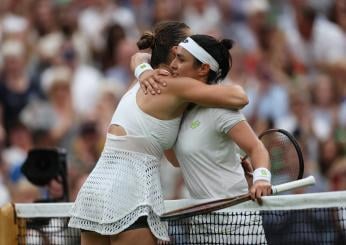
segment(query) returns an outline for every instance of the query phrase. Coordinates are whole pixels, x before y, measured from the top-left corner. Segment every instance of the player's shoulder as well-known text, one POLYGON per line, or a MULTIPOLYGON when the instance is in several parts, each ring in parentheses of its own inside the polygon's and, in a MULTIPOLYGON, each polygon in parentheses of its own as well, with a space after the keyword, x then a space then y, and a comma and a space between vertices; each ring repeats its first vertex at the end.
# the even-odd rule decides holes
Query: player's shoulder
POLYGON ((241 117, 242 114, 238 111, 234 111, 227 109, 220 108, 206 107, 196 105, 196 106, 192 108, 191 113, 200 117, 207 118, 209 122, 210 121, 217 121, 221 119, 219 118, 228 118, 241 117))
POLYGON ((233 109, 235 110, 223 108, 208 108, 209 112, 216 115, 226 115, 233 116, 240 115, 242 114, 239 110, 233 109))

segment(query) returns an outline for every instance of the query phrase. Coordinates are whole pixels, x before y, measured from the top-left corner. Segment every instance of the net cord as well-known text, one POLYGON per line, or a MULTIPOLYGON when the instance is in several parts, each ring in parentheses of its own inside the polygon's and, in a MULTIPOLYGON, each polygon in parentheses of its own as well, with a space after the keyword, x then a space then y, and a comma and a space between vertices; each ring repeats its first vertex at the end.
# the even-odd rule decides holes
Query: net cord
MULTIPOLYGON (((345 207, 346 203, 346 191, 335 191, 333 192, 314 193, 302 194, 267 196, 262 198, 263 203, 260 206, 257 202, 249 201, 221 210, 217 212, 240 211, 249 211, 272 210, 293 210, 311 208, 345 207)), ((46 217, 69 217, 73 203, 69 202, 64 203, 47 203, 21 204, 19 203, 15 204, 15 209, 17 217, 23 218, 46 217)), ((182 199, 178 200, 166 200, 165 205, 167 213, 178 208, 205 202, 210 201, 214 199, 202 199, 198 200, 194 199, 182 199)))

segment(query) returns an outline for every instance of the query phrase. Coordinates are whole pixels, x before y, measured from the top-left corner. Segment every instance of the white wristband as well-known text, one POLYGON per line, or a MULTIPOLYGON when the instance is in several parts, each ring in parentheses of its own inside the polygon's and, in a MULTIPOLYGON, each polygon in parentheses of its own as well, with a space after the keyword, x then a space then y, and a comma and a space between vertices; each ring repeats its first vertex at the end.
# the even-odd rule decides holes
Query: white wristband
POLYGON ((253 175, 253 183, 254 183, 258 180, 264 180, 269 182, 270 184, 271 182, 271 174, 269 170, 265 168, 258 168, 254 170, 253 175))
POLYGON ((146 63, 141 63, 143 64, 139 64, 135 69, 134 73, 135 77, 139 80, 140 75, 145 71, 149 70, 153 70, 153 69, 150 64, 146 63))

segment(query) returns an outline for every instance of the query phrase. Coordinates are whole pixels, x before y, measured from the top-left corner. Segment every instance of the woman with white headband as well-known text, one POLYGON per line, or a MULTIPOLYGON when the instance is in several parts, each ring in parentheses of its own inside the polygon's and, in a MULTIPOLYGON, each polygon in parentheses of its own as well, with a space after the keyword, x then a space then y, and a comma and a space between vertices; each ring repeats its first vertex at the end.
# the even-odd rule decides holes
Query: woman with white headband
MULTIPOLYGON (((243 169, 240 162, 238 145, 250 157, 253 168, 255 169, 253 183, 250 190, 253 199, 270 194, 271 187, 270 182, 270 165, 268 153, 247 122, 245 118, 239 111, 219 108, 209 108, 198 105, 194 105, 185 113, 173 151, 166 151, 167 158, 176 166, 180 166, 183 174, 184 180, 191 197, 198 199, 205 198, 217 198, 240 195, 249 191, 243 169)), ((226 39, 219 41, 212 37, 201 35, 192 35, 179 44, 176 57, 170 67, 174 76, 186 76, 200 78, 193 75, 199 68, 206 71, 205 82, 209 84, 221 82, 227 75, 230 69, 231 57, 229 51, 233 44, 231 40, 226 39), (193 60, 193 66, 187 66, 186 59, 193 60)), ((141 75, 141 83, 153 76, 151 72, 147 71, 141 75)), ((170 86, 174 86, 174 82, 167 82, 167 87, 160 87, 161 92, 160 97, 170 86)), ((160 82, 168 80, 160 78, 160 82)))
MULTIPOLYGON (((270 165, 268 153, 247 122, 245 118, 239 111, 235 111, 219 108, 208 108, 196 105, 185 114, 174 149, 176 155, 176 159, 172 158, 170 160, 180 165, 187 188, 193 198, 219 198, 239 195, 249 192, 243 169, 240 163, 239 151, 238 146, 249 155, 254 169, 255 169, 253 183, 250 190, 253 199, 270 194, 271 187, 270 182, 270 174, 269 170, 270 165)), ((202 66, 206 64, 210 69, 208 76, 208 82, 213 81, 221 81, 227 74, 229 70, 229 65, 228 61, 230 57, 228 49, 233 46, 230 40, 225 39, 220 42, 211 37, 207 38, 201 35, 193 35, 178 45, 183 49, 194 56, 196 66, 202 66)), ((178 55, 171 65, 172 70, 181 70, 183 65, 179 61, 178 55)))
MULTIPOLYGON (((156 96, 145 94, 137 83, 123 96, 119 103, 111 121, 103 151, 97 163, 80 190, 71 212, 70 227, 81 228, 81 245, 102 244, 131 244, 152 245, 157 244, 157 239, 169 240, 166 224, 160 221, 159 217, 164 211, 164 205, 160 181, 159 168, 159 163, 164 151, 172 147, 177 137, 182 115, 190 102, 210 106, 219 106, 227 108, 241 108, 247 104, 247 98, 242 88, 238 86, 231 86, 206 85, 209 66, 202 65, 195 68, 192 78, 166 78, 169 85, 161 96, 156 96)), ((190 34, 190 30, 185 24, 178 22, 165 22, 157 25, 154 34, 145 33, 137 44, 142 47, 152 48, 151 64, 155 67, 168 66, 175 56, 176 45, 190 34)), ((139 72, 146 70, 146 65, 139 67, 139 72)))
MULTIPOLYGON (((174 151, 166 152, 167 159, 176 166, 180 166, 186 186, 192 198, 199 199, 221 198, 240 195, 250 191, 253 199, 270 194, 271 187, 270 180, 270 165, 268 153, 263 144, 257 137, 242 114, 238 111, 219 108, 208 108, 198 105, 194 105, 185 112, 180 128, 177 140, 174 147, 174 151), (249 191, 248 186, 240 160, 238 146, 247 153, 255 170, 253 176, 253 183, 249 191)), ((228 50, 232 47, 232 41, 226 39, 219 41, 212 37, 201 35, 193 35, 180 43, 176 51, 176 57, 170 65, 173 76, 188 76, 207 83, 215 83, 223 80, 229 71, 231 57, 228 50)), ((167 82, 167 87, 160 87, 162 93, 158 97, 164 95, 175 82, 168 79, 162 79, 167 82)), ((209 244, 214 244, 209 237, 200 236, 196 244, 205 244, 205 240, 209 244)), ((258 243, 265 242, 264 232, 258 230, 258 243)), ((260 217, 255 217, 256 221, 248 220, 243 222, 259 222, 260 217)), ((222 231, 218 231, 218 237, 222 236, 222 231)), ((225 237, 231 235, 226 232, 225 237)), ((211 227, 210 232, 214 232, 211 227)))

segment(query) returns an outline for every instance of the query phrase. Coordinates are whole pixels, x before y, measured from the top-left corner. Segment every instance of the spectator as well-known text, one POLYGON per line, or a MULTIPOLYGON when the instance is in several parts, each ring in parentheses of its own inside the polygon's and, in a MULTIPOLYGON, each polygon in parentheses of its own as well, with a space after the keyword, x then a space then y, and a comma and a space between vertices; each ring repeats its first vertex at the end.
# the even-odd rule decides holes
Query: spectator
POLYGON ((137 49, 136 45, 134 41, 130 39, 123 39, 119 41, 115 51, 113 59, 114 59, 114 66, 111 67, 105 71, 105 75, 108 79, 116 81, 121 83, 120 87, 121 86, 127 87, 129 86, 131 81, 133 81, 134 77, 133 78, 133 73, 130 68, 130 64, 131 56, 135 53, 137 49))
POLYGON ((77 122, 75 113, 72 102, 71 91, 72 73, 68 67, 60 66, 54 66, 45 71, 42 77, 42 86, 48 98, 48 102, 37 101, 30 103, 21 115, 23 121, 33 130, 47 130, 53 142, 53 145, 67 148, 70 147, 74 133, 75 123, 77 122))
POLYGON ((329 169, 327 174, 329 178, 330 184, 330 190, 334 191, 345 190, 346 190, 346 158, 344 157, 337 160, 336 160, 332 167, 329 169))
POLYGON ((155 0, 154 3, 152 14, 152 24, 155 24, 161 22, 161 21, 170 20, 180 19, 181 15, 183 1, 179 0, 174 1, 164 0, 155 0))
POLYGON ((25 160, 27 156, 28 151, 31 149, 33 144, 31 131, 25 125, 18 121, 12 123, 8 131, 9 146, 4 149, 2 153, 4 160, 8 165, 12 179, 15 183, 21 176, 19 168, 25 160))
POLYGON ((291 51, 294 55, 297 62, 303 65, 308 72, 315 72, 318 67, 329 65, 340 60, 346 55, 344 48, 345 38, 342 32, 337 26, 318 14, 315 9, 306 4, 303 5, 295 8, 294 16, 295 16, 294 23, 291 23, 289 27, 282 30, 286 33, 286 37, 291 51))
POLYGON ((83 118, 87 118, 95 107, 97 94, 96 94, 99 89, 100 83, 102 76, 99 70, 95 67, 91 65, 82 64, 79 59, 78 54, 73 43, 67 40, 62 46, 59 53, 60 57, 60 64, 68 67, 72 72, 71 90, 73 107, 78 115, 83 118))
POLYGON ((19 114, 25 106, 36 95, 38 90, 32 82, 29 77, 27 70, 26 55, 23 43, 17 40, 8 40, 2 43, 1 47, 1 51, 3 58, 3 68, 2 73, 0 70, 0 102, 3 112, 3 123, 5 130, 8 130, 12 122, 18 121, 19 114))
POLYGON ((316 137, 320 140, 324 140, 328 138, 334 134, 333 130, 337 123, 337 116, 339 109, 338 98, 335 83, 331 80, 329 76, 324 75, 320 75, 316 77, 315 82, 312 86, 311 94, 312 94, 312 130, 316 137))
POLYGON ((89 45, 88 40, 84 33, 79 29, 78 22, 78 11, 77 7, 75 3, 70 4, 66 3, 64 4, 60 4, 58 11, 57 18, 59 26, 60 31, 66 39, 71 41, 76 49, 79 59, 82 64, 88 64, 92 63, 91 56, 91 51, 89 45))
POLYGON ((37 1, 32 1, 32 6, 31 19, 35 30, 38 37, 42 37, 44 36, 58 31, 58 27, 57 12, 55 7, 52 2, 52 1, 43 0, 39 0, 37 1))
POLYGON ((213 1, 205 0, 192 0, 187 2, 183 12, 183 19, 186 24, 189 25, 194 33, 209 34, 212 30, 216 28, 220 25, 221 17, 220 13, 216 5, 213 1))
POLYGON ((124 29, 119 25, 118 24, 114 24, 109 26, 108 26, 106 30, 105 31, 105 43, 101 56, 102 61, 101 66, 104 72, 105 71, 106 71, 111 68, 111 67, 116 65, 116 58, 118 50, 118 45, 120 41, 126 38, 126 34, 124 29))
POLYGON ((336 0, 334 1, 329 13, 329 20, 337 25, 341 28, 345 35, 346 35, 346 15, 345 17, 346 6, 345 2, 342 0, 336 0))

